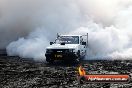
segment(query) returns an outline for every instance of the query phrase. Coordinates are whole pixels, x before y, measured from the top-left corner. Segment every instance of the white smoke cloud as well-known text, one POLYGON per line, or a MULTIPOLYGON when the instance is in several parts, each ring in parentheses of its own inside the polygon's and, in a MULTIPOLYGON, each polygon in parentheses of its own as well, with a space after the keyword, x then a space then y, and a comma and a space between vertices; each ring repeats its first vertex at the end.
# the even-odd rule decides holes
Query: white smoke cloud
POLYGON ((77 0, 42 0, 11 0, 13 1, 7 0, 0 0, 0 33, 2 34, 0 38, 0 48, 6 47, 7 44, 7 51, 9 55, 17 55, 25 58, 44 59, 45 57, 44 58, 45 47, 48 45, 49 41, 53 41, 54 37, 55 37, 57 32, 64 34, 70 33, 83 34, 89 33, 89 39, 88 58, 104 58, 102 57, 109 58, 119 58, 123 57, 127 58, 131 57, 131 47, 132 49, 131 43, 132 37, 131 28, 132 28, 131 24, 132 4, 132 0, 77 0), (13 41, 15 42, 10 42, 13 41))
MULTIPOLYGON (((84 27, 81 27, 78 29, 74 31, 72 33, 79 33, 82 32, 83 33, 89 32, 89 49, 88 49, 88 57, 89 57, 89 59, 109 59, 110 57, 111 59, 130 59, 131 58, 132 54, 131 54, 132 52, 131 51, 132 51, 132 48, 131 47, 132 47, 132 43, 131 44, 132 36, 131 36, 132 34, 131 33, 132 26, 131 26, 131 15, 132 13, 131 10, 132 10, 132 4, 130 4, 130 0, 129 3, 127 2, 127 3, 124 3, 120 0, 120 2, 118 2, 118 4, 117 4, 115 9, 118 9, 117 12, 112 13, 113 15, 111 15, 110 16, 108 15, 108 17, 106 17, 107 15, 105 16, 104 15, 101 15, 101 16, 104 16, 104 18, 99 21, 98 21, 98 16, 97 16, 97 20, 96 19, 93 19, 94 20, 87 23, 87 26, 84 27), (121 5, 119 3, 123 3, 121 5), (117 5, 120 5, 120 6, 117 6, 117 5), (111 18, 111 20, 108 19, 111 18), (110 23, 110 24, 107 24, 107 23, 110 23), (106 20, 104 21, 104 19, 106 20), (106 23, 105 21, 107 21, 106 23), (80 31, 80 32, 77 31, 80 31)), ((108 11, 110 11, 107 9, 108 11)), ((114 10, 112 10, 113 12, 114 10)))
POLYGON ((44 32, 40 29, 37 29, 39 30, 33 32, 26 38, 21 38, 16 41, 13 42, 9 44, 7 48, 8 52, 8 55, 19 56, 25 58, 34 58, 34 60, 40 60, 38 61, 44 60, 45 54, 44 56, 46 44, 47 45, 49 44, 49 41, 46 39, 44 34, 46 33, 44 32))

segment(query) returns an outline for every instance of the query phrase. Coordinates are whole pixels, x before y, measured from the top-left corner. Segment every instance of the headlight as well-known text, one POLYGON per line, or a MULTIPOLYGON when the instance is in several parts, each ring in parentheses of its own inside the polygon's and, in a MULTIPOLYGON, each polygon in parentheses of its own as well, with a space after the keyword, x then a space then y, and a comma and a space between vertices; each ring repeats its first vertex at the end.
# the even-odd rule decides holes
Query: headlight
POLYGON ((74 48, 73 50, 74 54, 76 51, 74 48))
POLYGON ((69 49, 69 52, 73 52, 73 49, 69 49))
POLYGON ((69 52, 74 52, 76 50, 74 49, 69 49, 69 52))
POLYGON ((52 52, 52 50, 51 49, 47 49, 46 52, 52 52))

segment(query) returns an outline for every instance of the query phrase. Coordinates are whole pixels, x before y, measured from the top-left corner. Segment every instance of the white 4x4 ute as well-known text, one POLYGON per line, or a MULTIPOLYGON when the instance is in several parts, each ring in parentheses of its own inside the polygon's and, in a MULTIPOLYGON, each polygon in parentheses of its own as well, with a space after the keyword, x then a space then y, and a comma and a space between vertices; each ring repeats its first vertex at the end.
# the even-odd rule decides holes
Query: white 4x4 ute
POLYGON ((55 42, 50 42, 50 47, 49 45, 46 49, 45 57, 46 55, 46 61, 50 63, 54 62, 54 60, 64 60, 75 61, 79 61, 80 59, 85 57, 86 53, 87 43, 89 42, 84 42, 83 36, 87 36, 88 39, 88 32, 87 35, 58 35, 57 33, 57 40, 56 38, 55 42))

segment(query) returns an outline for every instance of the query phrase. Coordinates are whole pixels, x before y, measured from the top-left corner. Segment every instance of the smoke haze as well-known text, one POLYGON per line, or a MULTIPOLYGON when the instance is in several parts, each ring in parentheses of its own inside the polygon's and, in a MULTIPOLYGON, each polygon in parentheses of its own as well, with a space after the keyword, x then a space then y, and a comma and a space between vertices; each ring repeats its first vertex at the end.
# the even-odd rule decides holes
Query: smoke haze
POLYGON ((8 55, 14 55, 26 58, 33 58, 36 60, 44 60, 45 58, 44 54, 45 52, 45 48, 49 45, 49 41, 53 41, 56 37, 56 33, 69 34, 84 34, 89 33, 89 42, 88 55, 88 59, 109 58, 117 59, 122 58, 131 58, 132 56, 132 44, 131 39, 132 41, 132 35, 131 31, 132 27, 131 22, 132 24, 132 0, 96 0, 41 0, 0 0, 0 48, 7 48, 7 51, 8 55))

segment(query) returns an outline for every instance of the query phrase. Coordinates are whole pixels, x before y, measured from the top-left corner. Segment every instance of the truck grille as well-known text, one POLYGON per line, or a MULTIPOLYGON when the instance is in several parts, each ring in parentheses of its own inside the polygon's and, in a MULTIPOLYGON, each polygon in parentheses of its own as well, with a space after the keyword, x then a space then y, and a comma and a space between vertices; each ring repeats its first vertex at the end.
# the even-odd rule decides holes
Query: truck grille
POLYGON ((65 53, 69 51, 68 49, 53 49, 52 51, 55 53, 65 53))

